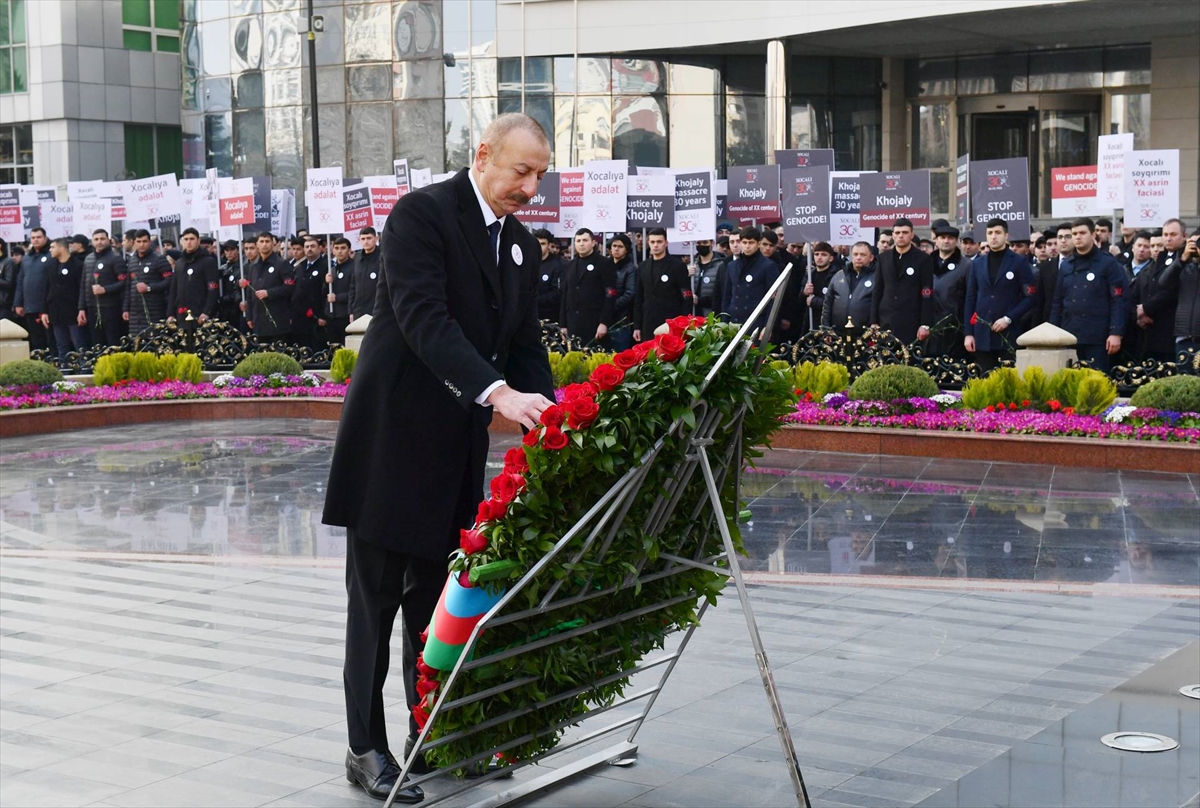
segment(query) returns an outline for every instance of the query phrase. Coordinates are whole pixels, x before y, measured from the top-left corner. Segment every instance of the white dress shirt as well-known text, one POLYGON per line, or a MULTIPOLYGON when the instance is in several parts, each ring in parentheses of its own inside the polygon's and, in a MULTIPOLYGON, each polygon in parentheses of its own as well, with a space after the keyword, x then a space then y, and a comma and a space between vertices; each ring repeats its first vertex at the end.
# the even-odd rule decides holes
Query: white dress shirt
MULTIPOLYGON (((482 213, 485 227, 489 226, 494 222, 499 222, 502 231, 506 216, 497 217, 483 197, 474 176, 474 169, 469 169, 468 173, 469 179, 482 213)), ((492 406, 485 401, 498 388, 506 383, 502 379, 491 384, 475 399, 475 403, 484 406, 492 406)), ((499 262, 499 239, 497 239, 494 257, 498 266, 499 262)))

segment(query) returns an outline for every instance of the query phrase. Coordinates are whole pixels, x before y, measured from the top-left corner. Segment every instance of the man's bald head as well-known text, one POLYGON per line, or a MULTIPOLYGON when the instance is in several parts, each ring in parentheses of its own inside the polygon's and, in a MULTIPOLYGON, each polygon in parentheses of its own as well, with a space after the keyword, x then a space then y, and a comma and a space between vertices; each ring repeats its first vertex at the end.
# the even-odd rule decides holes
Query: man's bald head
POLYGON ((482 196, 496 216, 514 213, 526 204, 536 192, 538 183, 547 170, 550 157, 549 141, 542 127, 530 116, 520 113, 508 113, 497 118, 486 128, 476 153, 471 171, 482 196))

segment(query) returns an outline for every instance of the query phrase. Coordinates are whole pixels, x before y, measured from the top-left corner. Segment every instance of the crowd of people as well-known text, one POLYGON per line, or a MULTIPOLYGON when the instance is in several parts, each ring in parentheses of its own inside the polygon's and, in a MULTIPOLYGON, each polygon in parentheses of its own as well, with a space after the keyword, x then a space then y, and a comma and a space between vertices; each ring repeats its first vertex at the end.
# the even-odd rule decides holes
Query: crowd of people
POLYGON ((348 323, 371 312, 381 268, 376 231, 369 227, 360 230, 358 251, 345 236, 328 240, 304 231, 286 240, 267 232, 221 243, 190 228, 182 230, 178 242, 155 239, 147 229, 128 229, 117 243, 106 230, 50 240, 42 228, 33 228, 27 245, 12 245, 0 258, 0 318, 9 318, 27 330, 31 350, 47 349, 64 364, 72 351, 119 344, 125 335, 135 335, 160 322, 221 320, 266 342, 284 341, 319 350, 344 343, 348 323))
MULTIPOLYGON (((1152 231, 1123 227, 1115 235, 1111 220, 1079 218, 1014 241, 1004 219, 988 220, 982 244, 943 219, 933 221, 928 237, 918 233, 910 220, 899 218, 871 244, 863 241, 847 246, 785 242, 781 225, 736 228, 722 222, 715 240, 698 240, 690 257, 671 255, 664 229, 626 233, 613 234, 604 253, 598 235, 584 227, 570 243, 561 243, 546 230, 535 230, 543 254, 538 297, 539 315, 589 347, 621 351, 650 334, 666 319, 683 314, 716 314, 744 323, 789 263, 793 265, 771 341, 794 341, 816 327, 844 331, 878 324, 907 344, 922 343, 923 354, 972 361, 987 371, 1014 357, 1020 334, 1047 321, 1075 335, 1079 358, 1106 372, 1116 363, 1173 360, 1180 349, 1200 349, 1200 229, 1188 236, 1183 222, 1173 217, 1152 231)), ((754 324, 765 323, 765 311, 754 324)))
MULTIPOLYGON (((1200 349, 1200 229, 1188 236, 1184 224, 1174 217, 1153 231, 1122 227, 1116 235, 1110 220, 1080 218, 1013 241, 1003 219, 988 221, 983 244, 939 218, 925 237, 905 218, 878 232, 876 242, 839 246, 785 242, 781 225, 717 228, 717 239, 696 241, 692 256, 672 255, 662 228, 603 236, 582 227, 568 243, 543 230, 534 230, 543 254, 536 300, 539 317, 591 348, 621 351, 650 336, 665 320, 682 314, 719 315, 744 323, 789 263, 794 264, 771 341, 794 341, 815 328, 852 329, 878 324, 908 344, 920 342, 926 355, 974 361, 986 371, 1015 356, 1017 336, 1045 321, 1073 333, 1080 358, 1107 372, 1115 362, 1171 361, 1180 349, 1200 349)), ((370 226, 360 231, 357 251, 345 236, 331 239, 303 232, 283 240, 268 232, 221 243, 188 227, 176 243, 135 228, 114 243, 106 231, 51 240, 36 227, 27 245, 15 245, 0 260, 0 314, 26 327, 32 349, 46 349, 65 363, 69 351, 117 343, 159 322, 221 320, 266 342, 287 341, 317 350, 344 343, 347 325, 372 310, 381 269, 377 233, 370 226)))

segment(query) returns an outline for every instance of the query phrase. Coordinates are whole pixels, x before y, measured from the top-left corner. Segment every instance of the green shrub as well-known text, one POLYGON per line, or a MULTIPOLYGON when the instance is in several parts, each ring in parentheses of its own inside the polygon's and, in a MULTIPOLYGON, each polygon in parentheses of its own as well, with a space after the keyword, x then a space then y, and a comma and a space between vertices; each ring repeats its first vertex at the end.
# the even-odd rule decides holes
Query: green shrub
POLYGON ((232 375, 239 378, 248 379, 255 375, 268 376, 273 373, 279 373, 285 375, 299 375, 303 372, 300 364, 294 359, 278 352, 267 351, 249 355, 234 367, 232 375))
POLYGON ((844 391, 850 384, 850 375, 847 367, 837 363, 823 361, 815 365, 811 362, 804 362, 792 370, 794 387, 802 393, 810 393, 814 399, 820 399, 829 394, 844 391))
POLYGON ((939 393, 937 385, 929 374, 919 368, 902 365, 889 365, 871 369, 862 374, 849 389, 849 397, 858 400, 867 400, 890 401, 897 398, 922 397, 928 398, 939 393))
POLYGON ((160 365, 158 357, 154 354, 149 352, 138 352, 132 355, 129 371, 129 378, 135 381, 148 382, 157 382, 162 380, 160 373, 160 365))
POLYGON ((1117 396, 1117 388, 1114 382, 1104 373, 1094 370, 1088 370, 1081 379, 1076 390, 1076 396, 1072 403, 1076 413, 1083 415, 1100 415, 1113 404, 1117 396))
POLYGON ((177 358, 177 354, 166 353, 156 357, 156 377, 155 381, 161 381, 172 380, 175 378, 174 374, 176 370, 177 358))
POLYGON ((613 360, 613 354, 608 353, 601 351, 597 351, 587 357, 584 364, 586 373, 584 379, 590 378, 595 369, 604 364, 611 364, 613 360))
POLYGON ((1151 381, 1136 390, 1130 401, 1133 406, 1180 412, 1200 412, 1200 377, 1188 375, 1180 375, 1151 381))
POLYGON ((1027 389, 1027 397, 1035 408, 1044 409, 1045 402, 1051 399, 1051 381, 1042 368, 1037 366, 1031 366, 1026 369, 1023 379, 1027 389))
POLYGON ((1057 400, 1063 407, 1072 406, 1077 397, 1078 388, 1086 370, 1078 368, 1066 368, 1056 372, 1050 379, 1049 386, 1049 400, 1057 400))
POLYGON ((130 378, 130 366, 134 354, 127 352, 116 352, 99 357, 95 363, 93 371, 93 383, 97 386, 108 386, 130 378))
POLYGON ((997 368, 985 377, 971 380, 963 387, 962 400, 965 409, 980 410, 999 404, 1020 403, 1030 398, 1028 385, 1013 368, 997 368))
POLYGON ((161 363, 171 357, 170 370, 164 374, 166 379, 198 383, 203 380, 203 367, 200 358, 194 354, 188 353, 180 354, 165 354, 159 358, 161 363))
POLYGON ((330 377, 333 382, 341 384, 351 378, 357 361, 357 354, 353 349, 339 348, 335 353, 330 366, 330 377))
POLYGON ((0 367, 0 386, 15 386, 34 385, 45 386, 63 380, 63 375, 57 368, 46 362, 35 360, 13 360, 0 367))

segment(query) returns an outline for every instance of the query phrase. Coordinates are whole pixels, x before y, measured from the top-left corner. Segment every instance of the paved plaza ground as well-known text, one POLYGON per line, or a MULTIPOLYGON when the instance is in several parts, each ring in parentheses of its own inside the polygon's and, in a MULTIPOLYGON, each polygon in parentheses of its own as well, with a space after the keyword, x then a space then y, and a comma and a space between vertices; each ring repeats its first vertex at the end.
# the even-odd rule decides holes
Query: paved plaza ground
MULTIPOLYGON (((1184 805, 1200 791, 1200 703, 1163 689, 1200 681, 1200 481, 1187 475, 1107 473, 1048 467, 775 451, 745 480, 754 521, 746 527, 754 606, 814 806, 998 805, 1184 805), (1115 752, 1097 743, 1103 733, 1136 727, 1179 739, 1180 749, 1154 756, 1115 752)), ((345 782, 342 680, 345 532, 318 525, 334 424, 313 422, 245 421, 141 426, 5 440, 0 465, 0 805, 377 806, 345 782)), ((701 625, 639 736, 638 763, 604 768, 529 804, 552 806, 782 806, 795 804, 737 599, 731 591, 701 625)), ((402 688, 394 676, 385 692, 394 729, 405 720, 402 688)), ((531 768, 478 790, 487 794, 538 776, 531 768)))

